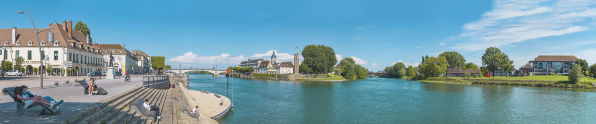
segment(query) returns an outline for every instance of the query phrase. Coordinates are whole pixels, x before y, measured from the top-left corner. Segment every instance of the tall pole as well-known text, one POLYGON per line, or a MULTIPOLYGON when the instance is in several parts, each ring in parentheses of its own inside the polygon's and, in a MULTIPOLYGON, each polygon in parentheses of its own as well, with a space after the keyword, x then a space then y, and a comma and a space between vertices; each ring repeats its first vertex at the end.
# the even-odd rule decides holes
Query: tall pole
MULTIPOLYGON (((37 40, 39 44, 38 43, 40 55, 40 64, 44 64, 41 61, 43 60, 43 56, 41 54, 42 49, 41 48, 41 43, 39 41, 38 33, 39 33, 36 28, 34 22, 26 4, 24 4, 26 8, 26 11, 30 17, 31 21, 32 21, 32 25, 33 25, 37 40)), ((43 90, 43 74, 40 74, 40 85, 43 90)), ((42 67, 43 67, 43 65, 39 66, 42 67)))

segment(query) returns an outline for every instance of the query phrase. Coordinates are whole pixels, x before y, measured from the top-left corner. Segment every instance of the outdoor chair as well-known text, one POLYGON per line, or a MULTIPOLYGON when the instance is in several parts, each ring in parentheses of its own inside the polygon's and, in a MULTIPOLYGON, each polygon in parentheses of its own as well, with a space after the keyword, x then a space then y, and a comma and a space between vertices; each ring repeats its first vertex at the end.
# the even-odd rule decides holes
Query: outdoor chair
MULTIPOLYGON (((52 115, 60 110, 57 104, 55 108, 54 108, 42 103, 34 103, 30 105, 26 108, 24 108, 25 104, 23 101, 19 100, 18 100, 14 102, 18 103, 17 104, 17 113, 21 115, 24 115, 25 113, 25 109, 29 109, 34 107, 36 106, 40 106, 43 108, 41 112, 38 114, 40 115, 48 113, 48 114, 52 115)), ((2 91, 4 95, 9 95, 12 99, 16 98, 16 96, 15 91, 16 87, 7 87, 9 88, 4 88, 3 91, 2 91)), ((50 97, 46 96, 45 99, 51 99, 50 97)))
POLYGON ((146 117, 147 117, 148 120, 153 120, 155 122, 157 118, 156 111, 152 110, 150 110, 150 111, 143 107, 144 103, 144 102, 143 98, 138 98, 129 106, 130 110, 134 111, 141 114, 142 115, 146 117))
MULTIPOLYGON (((97 94, 98 95, 106 95, 109 93, 106 90, 100 87, 96 87, 98 88, 94 88, 94 91, 98 91, 97 94)), ((89 94, 87 88, 88 90, 88 86, 90 86, 83 80, 84 81, 80 81, 76 82, 78 83, 82 86, 84 87, 84 94, 89 94)))

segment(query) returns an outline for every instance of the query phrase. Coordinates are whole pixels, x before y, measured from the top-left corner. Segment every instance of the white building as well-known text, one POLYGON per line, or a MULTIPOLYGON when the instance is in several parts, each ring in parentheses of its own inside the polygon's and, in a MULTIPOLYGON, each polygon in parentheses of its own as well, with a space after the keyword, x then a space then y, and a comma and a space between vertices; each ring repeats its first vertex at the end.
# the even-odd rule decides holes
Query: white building
POLYGON ((139 71, 136 72, 142 74, 149 73, 150 73, 151 66, 150 66, 151 64, 149 55, 142 51, 138 50, 134 50, 132 51, 133 55, 137 58, 137 64, 139 68, 139 71))
POLYGON ((294 70, 292 69, 294 69, 293 66, 294 66, 292 62, 282 62, 275 67, 277 72, 277 74, 292 74, 294 70))
POLYGON ((241 68, 248 67, 258 68, 260 63, 261 63, 261 61, 265 60, 263 59, 248 59, 247 61, 243 61, 237 66, 239 67, 243 67, 241 68))
POLYGON ((113 57, 113 64, 115 71, 124 73, 128 71, 128 72, 132 74, 136 73, 140 71, 138 64, 138 62, 137 57, 134 57, 131 52, 126 49, 125 48, 125 43, 124 45, 116 44, 99 44, 99 48, 101 53, 103 54, 103 58, 106 68, 109 66, 110 57, 111 54, 113 57))
POLYGON ((39 42, 38 42, 34 28, 26 28, 20 29, 16 28, 6 29, 0 29, 0 42, 2 42, 2 48, 7 54, 2 60, 15 62, 16 58, 21 57, 24 59, 22 66, 26 75, 33 75, 33 68, 46 71, 42 68, 49 64, 52 68, 52 72, 60 74, 60 69, 64 69, 62 73, 65 73, 67 68, 65 65, 66 62, 73 62, 73 67, 67 69, 76 69, 77 71, 70 74, 85 75, 90 72, 102 69, 102 56, 97 49, 97 44, 93 44, 90 42, 88 37, 79 31, 73 31, 72 21, 67 22, 63 21, 62 25, 55 23, 49 24, 48 28, 38 28, 39 42), (42 51, 39 50, 39 46, 41 46, 42 51), (42 58, 39 56, 45 56, 42 58))

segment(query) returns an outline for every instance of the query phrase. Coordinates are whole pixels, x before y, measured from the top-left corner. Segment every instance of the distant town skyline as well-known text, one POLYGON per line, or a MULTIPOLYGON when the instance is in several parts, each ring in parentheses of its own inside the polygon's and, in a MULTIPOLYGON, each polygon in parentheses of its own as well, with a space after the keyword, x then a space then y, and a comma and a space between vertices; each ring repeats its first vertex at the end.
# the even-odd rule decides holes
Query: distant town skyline
POLYGON ((141 49, 151 56, 166 56, 166 63, 177 69, 179 62, 185 68, 210 68, 217 64, 219 68, 234 66, 249 58, 260 58, 267 59, 275 49, 279 61, 293 61, 293 55, 307 45, 318 44, 329 46, 334 49, 338 57, 352 57, 356 62, 372 71, 379 71, 392 64, 400 61, 408 65, 419 64, 423 55, 436 56, 445 51, 458 51, 469 61, 481 66, 481 57, 487 47, 498 47, 514 61, 515 69, 523 66, 538 55, 574 55, 581 59, 586 59, 590 65, 596 63, 596 30, 596 1, 535 0, 515 1, 496 0, 492 1, 432 1, 428 0, 412 1, 394 1, 390 0, 372 1, 326 1, 316 0, 294 1, 167 1, 107 1, 4 1, 5 7, 0 8, 0 28, 33 28, 28 15, 16 13, 25 10, 23 2, 27 4, 37 28, 47 28, 50 23, 72 20, 74 22, 82 21, 88 25, 93 41, 103 44, 125 44, 128 50, 141 49))

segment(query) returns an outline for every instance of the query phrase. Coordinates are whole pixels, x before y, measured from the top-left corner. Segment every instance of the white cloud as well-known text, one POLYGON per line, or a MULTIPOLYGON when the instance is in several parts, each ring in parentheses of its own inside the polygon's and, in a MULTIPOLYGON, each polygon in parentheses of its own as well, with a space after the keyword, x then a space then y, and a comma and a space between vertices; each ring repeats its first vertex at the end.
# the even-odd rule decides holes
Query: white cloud
POLYGON ((242 55, 234 57, 233 57, 229 55, 231 54, 223 53, 218 56, 198 56, 198 55, 191 52, 188 52, 181 56, 174 57, 167 61, 179 63, 187 63, 206 64, 230 64, 239 63, 243 60, 248 59, 242 55))
MULTIPOLYGON (((261 58, 266 59, 270 59, 271 56, 274 50, 271 50, 265 53, 254 53, 256 54, 249 56, 251 57, 246 57, 242 55, 236 56, 231 56, 230 54, 224 53, 223 53, 218 56, 197 56, 199 55, 192 53, 194 52, 188 52, 180 56, 175 57, 168 60, 170 62, 181 63, 186 65, 189 64, 227 64, 234 65, 238 64, 242 61, 245 61, 250 58, 253 59, 261 58)), ((293 61, 293 54, 285 53, 277 53, 276 51, 276 55, 277 61, 293 61)), ((300 60, 304 60, 302 56, 300 56, 300 60)))
POLYGON ((440 46, 445 46, 446 45, 443 41, 442 43, 441 41, 440 46))
POLYGON ((335 55, 338 62, 342 60, 340 59, 343 59, 343 55, 337 54, 335 55))
POLYGON ((462 26, 463 30, 461 34, 456 38, 449 38, 456 40, 463 40, 467 42, 457 44, 451 48, 457 50, 477 51, 482 50, 488 47, 515 46, 512 44, 545 37, 564 35, 584 31, 591 29, 594 25, 585 22, 588 20, 594 20, 596 16, 596 9, 588 7, 596 5, 596 1, 579 0, 575 0, 571 2, 564 0, 557 1, 541 0, 496 0, 492 10, 483 14, 481 19, 466 24, 462 26))
POLYGON ((371 64, 374 66, 379 66, 375 63, 371 64))
MULTIPOLYGON (((285 53, 279 53, 275 50, 271 50, 265 53, 255 53, 255 54, 250 56, 250 58, 257 58, 270 59, 272 54, 273 54, 273 51, 275 51, 277 61, 293 61, 294 57, 294 55, 293 54, 285 53)), ((302 61, 302 58, 301 59, 302 61)))
POLYGON ((585 59, 589 64, 590 62, 590 65, 594 64, 596 61, 596 56, 594 55, 596 52, 596 48, 591 48, 593 49, 588 49, 580 51, 576 54, 579 59, 585 59))
MULTIPOLYGON (((352 58, 355 62, 356 64, 363 65, 367 65, 367 62, 360 58, 354 57, 355 56, 350 56, 350 58, 352 58)), ((337 54, 335 55, 338 62, 339 62, 343 59, 343 55, 337 54)))
POLYGON ((350 58, 352 58, 354 60, 356 64, 363 65, 367 65, 367 62, 360 58, 354 57, 355 56, 350 56, 350 58))

